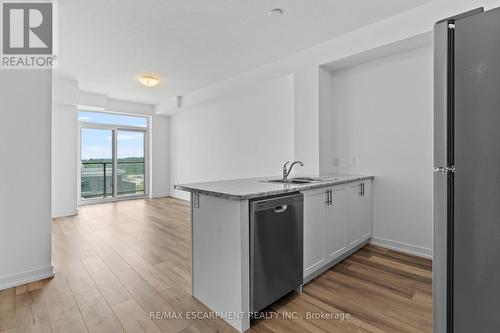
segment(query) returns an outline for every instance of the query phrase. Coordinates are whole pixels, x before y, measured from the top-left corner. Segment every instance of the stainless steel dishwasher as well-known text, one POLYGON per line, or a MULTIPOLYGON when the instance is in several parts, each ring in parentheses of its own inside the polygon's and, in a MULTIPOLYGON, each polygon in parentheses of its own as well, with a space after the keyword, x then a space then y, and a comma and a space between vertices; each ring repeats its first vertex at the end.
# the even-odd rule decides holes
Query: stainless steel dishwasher
POLYGON ((288 293, 300 287, 303 282, 303 195, 299 193, 294 193, 288 195, 254 200, 250 202, 250 312, 259 312, 288 293))

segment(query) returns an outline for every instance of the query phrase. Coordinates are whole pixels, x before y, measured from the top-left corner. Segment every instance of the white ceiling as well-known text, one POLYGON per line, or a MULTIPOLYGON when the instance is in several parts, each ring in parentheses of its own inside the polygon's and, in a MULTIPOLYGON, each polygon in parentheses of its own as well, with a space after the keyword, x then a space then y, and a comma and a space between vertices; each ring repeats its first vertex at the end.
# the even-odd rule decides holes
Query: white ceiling
POLYGON ((177 95, 184 95, 290 54, 431 1, 429 0, 104 0, 59 0, 59 75, 72 77, 80 82, 80 89, 102 93, 114 98, 154 104, 159 104, 177 95), (156 88, 145 88, 135 80, 135 76, 142 73, 156 73, 164 79, 156 88), (267 12, 274 7, 284 8, 285 14, 278 17, 270 17, 267 12))

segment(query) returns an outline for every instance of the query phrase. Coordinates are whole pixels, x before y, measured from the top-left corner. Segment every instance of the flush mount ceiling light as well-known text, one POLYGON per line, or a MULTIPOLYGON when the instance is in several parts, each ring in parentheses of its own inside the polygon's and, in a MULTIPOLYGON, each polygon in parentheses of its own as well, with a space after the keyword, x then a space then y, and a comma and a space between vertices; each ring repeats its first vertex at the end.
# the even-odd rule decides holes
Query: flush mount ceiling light
POLYGON ((273 17, 280 16, 284 14, 284 10, 280 8, 274 8, 269 11, 269 16, 273 17))
POLYGON ((159 77, 154 75, 149 74, 147 75, 143 75, 137 76, 137 80, 143 85, 147 87, 153 87, 158 85, 160 81, 159 77))

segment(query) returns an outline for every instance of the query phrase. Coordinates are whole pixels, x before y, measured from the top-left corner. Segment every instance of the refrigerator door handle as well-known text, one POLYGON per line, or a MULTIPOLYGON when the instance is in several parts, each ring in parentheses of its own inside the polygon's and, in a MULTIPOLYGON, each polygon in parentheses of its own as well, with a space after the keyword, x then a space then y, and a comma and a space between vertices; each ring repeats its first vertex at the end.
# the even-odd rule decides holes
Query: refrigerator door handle
POLYGON ((454 173, 456 169, 455 170, 455 166, 452 166, 448 167, 434 167, 434 172, 450 173, 454 173))

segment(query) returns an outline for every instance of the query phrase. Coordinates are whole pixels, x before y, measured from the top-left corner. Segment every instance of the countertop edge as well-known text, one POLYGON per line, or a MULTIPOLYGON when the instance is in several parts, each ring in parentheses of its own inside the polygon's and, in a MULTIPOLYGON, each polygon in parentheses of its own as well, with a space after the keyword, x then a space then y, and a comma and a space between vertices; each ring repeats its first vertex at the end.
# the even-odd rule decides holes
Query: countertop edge
POLYGON ((317 189, 325 187, 338 185, 360 181, 369 179, 372 180, 376 177, 372 176, 353 176, 353 178, 340 180, 329 181, 317 183, 313 183, 295 187, 287 189, 280 189, 269 191, 260 192, 243 195, 237 195, 233 194, 214 191, 206 190, 190 187, 187 185, 174 185, 174 189, 211 196, 217 197, 230 200, 247 200, 264 197, 294 192, 299 192, 309 190, 317 189))

